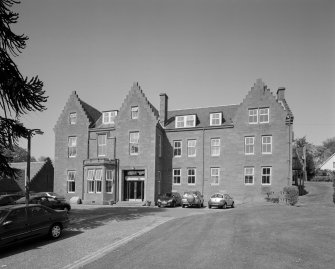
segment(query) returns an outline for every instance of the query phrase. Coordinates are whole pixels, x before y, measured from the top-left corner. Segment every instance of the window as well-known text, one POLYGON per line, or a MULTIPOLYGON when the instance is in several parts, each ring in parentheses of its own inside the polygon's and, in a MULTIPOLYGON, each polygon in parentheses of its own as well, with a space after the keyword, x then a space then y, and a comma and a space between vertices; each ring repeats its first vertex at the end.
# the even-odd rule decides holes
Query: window
POLYGON ((220 168, 211 168, 211 181, 213 185, 219 185, 219 184, 220 168))
POLYGON ((76 171, 68 171, 67 174, 67 192, 70 193, 74 193, 75 191, 75 183, 76 171))
POLYGON ((214 138, 212 139, 211 140, 211 156, 220 156, 220 138, 214 138))
POLYGON ((91 169, 89 169, 88 172, 87 176, 88 188, 88 193, 94 193, 94 178, 95 170, 91 169))
POLYGON ((117 115, 117 110, 113 111, 111 111, 103 112, 103 116, 102 120, 103 124, 114 124, 114 120, 117 115))
POLYGON ((254 153, 254 137, 245 137, 245 155, 253 155, 254 153))
POLYGON ((69 137, 68 140, 68 157, 76 157, 77 151, 77 137, 69 137))
POLYGON ((272 136, 262 136, 262 154, 272 154, 272 136))
POLYGON ((244 184, 246 185, 250 185, 254 184, 254 167, 245 167, 244 170, 244 184))
POLYGON ((97 193, 101 193, 102 191, 102 169, 97 169, 95 172, 96 187, 96 191, 97 193))
POLYGON ((131 155, 138 155, 139 153, 139 132, 130 132, 129 138, 130 154, 131 155))
POLYGON ((187 171, 188 184, 191 185, 195 185, 196 179, 196 169, 194 168, 188 168, 187 171))
POLYGON ((258 122, 258 109, 249 109, 249 124, 257 124, 258 122))
POLYGON ((115 175, 115 170, 106 170, 106 192, 109 193, 113 193, 113 186, 115 175))
POLYGON ((188 157, 195 157, 196 155, 196 140, 188 140, 188 157))
POLYGON ((259 123, 269 123, 269 108, 260 108, 259 111, 259 123))
POLYGON ((272 171, 271 167, 262 167, 262 184, 265 185, 271 185, 271 169, 272 171))
POLYGON ((211 113, 210 116, 210 125, 213 126, 221 125, 222 121, 222 113, 211 113))
POLYGON ((138 119, 138 116, 139 110, 138 106, 133 106, 135 107, 131 107, 131 119, 138 119))
POLYGON ((185 116, 177 116, 176 119, 175 124, 175 128, 184 128, 195 127, 195 119, 196 119, 195 115, 189 115, 185 116))
POLYGON ((181 183, 181 169, 173 169, 173 184, 176 185, 180 185, 181 183))
POLYGON ((174 157, 180 157, 182 153, 182 141, 174 141, 174 157))
POLYGON ((75 111, 74 113, 70 113, 69 117, 69 121, 70 125, 75 125, 77 121, 77 114, 75 111))
POLYGON ((101 135, 98 135, 98 156, 106 156, 107 142, 107 135, 105 134, 101 135))

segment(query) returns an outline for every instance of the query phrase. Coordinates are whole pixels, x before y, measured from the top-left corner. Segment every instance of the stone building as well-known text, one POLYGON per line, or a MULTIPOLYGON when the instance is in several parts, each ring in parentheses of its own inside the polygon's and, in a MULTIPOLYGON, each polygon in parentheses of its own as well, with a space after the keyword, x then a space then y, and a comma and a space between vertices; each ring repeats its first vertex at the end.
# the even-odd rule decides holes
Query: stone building
POLYGON ((234 105, 186 109, 170 111, 168 107, 169 100, 167 94, 161 94, 159 111, 150 103, 137 83, 133 85, 120 108, 101 112, 81 100, 76 92, 72 92, 55 126, 55 177, 54 190, 68 198, 79 196, 86 204, 106 204, 110 202, 156 201, 159 194, 174 191, 181 193, 188 190, 199 190, 207 200, 212 193, 228 191, 239 202, 246 202, 264 198, 266 191, 281 191, 283 187, 292 184, 292 139, 293 115, 285 99, 285 88, 279 88, 276 97, 259 78, 240 104, 234 105))

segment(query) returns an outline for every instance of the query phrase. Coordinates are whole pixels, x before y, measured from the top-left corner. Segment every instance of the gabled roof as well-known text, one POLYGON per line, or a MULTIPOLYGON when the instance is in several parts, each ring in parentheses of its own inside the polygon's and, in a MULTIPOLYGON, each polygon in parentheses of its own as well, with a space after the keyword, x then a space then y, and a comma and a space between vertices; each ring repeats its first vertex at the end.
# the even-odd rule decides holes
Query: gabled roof
MULTIPOLYGON (((168 111, 167 121, 165 127, 166 130, 176 129, 175 126, 175 117, 178 116, 192 115, 196 115, 196 127, 201 128, 205 128, 210 126, 210 113, 217 113, 222 112, 222 126, 229 126, 233 125, 232 119, 234 116, 239 106, 240 105, 228 105, 226 106, 221 106, 202 108, 186 109, 180 110, 168 111)), ((190 127, 186 129, 191 129, 190 127)))
POLYGON ((335 157, 335 153, 333 154, 322 163, 319 167, 321 168, 323 166, 334 157, 335 157))
POLYGON ((85 102, 78 98, 88 118, 90 122, 90 125, 92 125, 101 117, 102 113, 93 107, 89 105, 85 102))

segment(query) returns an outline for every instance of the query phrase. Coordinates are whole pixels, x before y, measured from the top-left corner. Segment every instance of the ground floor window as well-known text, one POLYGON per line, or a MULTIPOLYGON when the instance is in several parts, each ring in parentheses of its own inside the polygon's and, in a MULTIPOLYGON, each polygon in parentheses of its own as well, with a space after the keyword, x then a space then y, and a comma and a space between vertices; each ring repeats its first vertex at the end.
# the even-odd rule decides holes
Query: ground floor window
POLYGON ((213 168, 212 166, 211 171, 211 181, 213 185, 219 185, 219 184, 220 168, 215 167, 213 168))
POLYGON ((245 167, 244 170, 244 181, 245 185, 250 185, 254 184, 254 167, 245 167))
POLYGON ((196 180, 196 169, 194 168, 188 168, 187 170, 188 184, 193 185, 195 184, 196 180))
POLYGON ((113 185, 115 177, 115 170, 106 170, 106 192, 109 193, 113 193, 113 185))
POLYGON ((173 184, 176 185, 180 185, 181 183, 181 169, 173 169, 173 184))
POLYGON ((70 193, 74 193, 75 191, 75 183, 76 171, 68 171, 67 174, 67 192, 70 193))
POLYGON ((101 193, 102 191, 102 169, 89 169, 87 172, 87 185, 88 193, 92 193, 96 192, 97 193, 101 193))
POLYGON ((270 167, 262 167, 262 184, 265 185, 271 185, 272 168, 270 167))

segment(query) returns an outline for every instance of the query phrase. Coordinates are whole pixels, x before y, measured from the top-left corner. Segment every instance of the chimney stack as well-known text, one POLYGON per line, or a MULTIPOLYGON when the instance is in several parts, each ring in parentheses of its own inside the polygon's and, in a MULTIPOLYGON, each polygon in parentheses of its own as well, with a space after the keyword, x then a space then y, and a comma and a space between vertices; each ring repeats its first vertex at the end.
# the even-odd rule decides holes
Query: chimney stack
POLYGON ((285 99, 285 87, 280 87, 279 89, 278 87, 277 94, 277 100, 279 101, 285 99))
POLYGON ((161 93, 163 94, 160 94, 160 113, 159 118, 161 123, 164 128, 165 125, 167 120, 168 106, 168 97, 165 93, 161 93))

